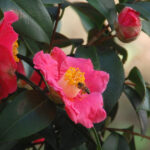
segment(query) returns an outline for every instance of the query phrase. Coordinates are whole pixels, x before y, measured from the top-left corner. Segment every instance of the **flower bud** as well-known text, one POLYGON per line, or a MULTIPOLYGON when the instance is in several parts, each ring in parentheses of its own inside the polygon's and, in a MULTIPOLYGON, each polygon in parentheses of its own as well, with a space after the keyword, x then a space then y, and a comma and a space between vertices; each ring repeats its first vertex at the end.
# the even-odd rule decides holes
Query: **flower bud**
POLYGON ((140 15, 139 12, 138 12, 133 9, 129 7, 125 7, 120 13, 118 16, 116 23, 115 21, 115 26, 117 37, 123 42, 130 42, 136 39, 139 34, 141 30, 141 22, 139 16, 140 15))

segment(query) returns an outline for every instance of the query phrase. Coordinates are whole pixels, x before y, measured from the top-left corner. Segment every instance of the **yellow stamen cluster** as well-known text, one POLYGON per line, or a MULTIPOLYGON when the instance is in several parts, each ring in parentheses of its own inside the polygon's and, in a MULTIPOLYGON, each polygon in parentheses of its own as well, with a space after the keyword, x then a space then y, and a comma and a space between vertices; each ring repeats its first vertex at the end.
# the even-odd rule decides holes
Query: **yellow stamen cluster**
POLYGON ((18 42, 17 41, 13 43, 13 56, 16 62, 19 62, 19 58, 17 57, 18 51, 18 42))
POLYGON ((66 72, 64 76, 64 78, 67 82, 69 85, 76 85, 76 87, 79 82, 81 83, 85 83, 85 81, 84 72, 81 72, 79 69, 79 68, 70 67, 66 72))

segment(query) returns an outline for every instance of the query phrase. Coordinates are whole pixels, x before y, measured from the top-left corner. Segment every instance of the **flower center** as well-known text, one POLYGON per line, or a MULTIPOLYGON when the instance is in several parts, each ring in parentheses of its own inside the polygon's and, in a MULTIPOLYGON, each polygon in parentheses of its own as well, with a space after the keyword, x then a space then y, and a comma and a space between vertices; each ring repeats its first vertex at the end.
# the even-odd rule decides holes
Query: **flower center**
POLYGON ((63 91, 67 97, 73 98, 73 97, 77 96, 77 95, 80 91, 81 90, 78 86, 79 83, 85 84, 85 79, 84 72, 81 72, 79 68, 70 67, 65 73, 62 78, 58 81, 58 84, 62 87, 63 91))
POLYGON ((79 68, 70 67, 66 72, 64 76, 64 80, 66 80, 67 81, 69 85, 76 85, 77 86, 79 82, 84 84, 85 82, 84 72, 81 72, 79 69, 79 68))
POLYGON ((18 42, 17 41, 13 43, 13 56, 15 61, 18 62, 19 62, 19 58, 17 57, 18 51, 18 42))

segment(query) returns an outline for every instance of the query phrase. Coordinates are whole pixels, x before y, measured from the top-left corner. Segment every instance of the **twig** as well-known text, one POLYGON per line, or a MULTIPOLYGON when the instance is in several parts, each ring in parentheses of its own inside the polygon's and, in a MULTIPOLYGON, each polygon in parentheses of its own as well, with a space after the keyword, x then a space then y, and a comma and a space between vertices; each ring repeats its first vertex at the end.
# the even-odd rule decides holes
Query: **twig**
POLYGON ((104 128, 105 130, 112 131, 116 131, 128 133, 133 135, 137 136, 150 140, 150 137, 145 135, 143 135, 139 133, 130 131, 131 130, 125 129, 111 128, 104 128))
POLYGON ((54 28, 52 34, 49 48, 49 52, 50 52, 53 46, 53 42, 54 40, 57 27, 59 19, 60 19, 59 14, 60 14, 61 4, 59 4, 58 7, 57 16, 54 28))
POLYGON ((103 38, 98 41, 99 43, 99 44, 104 42, 105 41, 109 40, 117 36, 115 35, 117 34, 106 37, 103 38))
POLYGON ((104 29, 99 32, 88 42, 87 46, 91 46, 94 42, 96 42, 101 35, 108 29, 109 25, 108 25, 104 27, 104 29))
POLYGON ((134 0, 133 3, 139 2, 141 0, 134 0))
POLYGON ((34 68, 34 65, 31 59, 25 56, 18 54, 17 57, 23 60, 31 66, 41 77, 41 78, 44 82, 48 90, 49 93, 49 87, 42 73, 38 70, 34 68))
POLYGON ((39 87, 28 79, 28 78, 21 74, 17 72, 16 73, 17 77, 21 79, 31 86, 32 88, 38 91, 43 91, 39 88, 41 87, 39 87))
POLYGON ((126 80, 125 84, 133 86, 135 86, 137 85, 131 82, 127 82, 126 80))

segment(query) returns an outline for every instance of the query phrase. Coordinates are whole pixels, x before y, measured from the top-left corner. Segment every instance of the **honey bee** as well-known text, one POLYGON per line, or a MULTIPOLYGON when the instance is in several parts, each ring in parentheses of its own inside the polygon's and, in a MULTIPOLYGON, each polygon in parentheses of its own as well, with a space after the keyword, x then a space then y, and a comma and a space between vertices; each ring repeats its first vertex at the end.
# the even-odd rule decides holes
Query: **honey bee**
POLYGON ((86 87, 83 83, 79 82, 77 85, 78 88, 82 90, 82 93, 85 93, 90 94, 90 89, 89 91, 88 87, 86 87))

